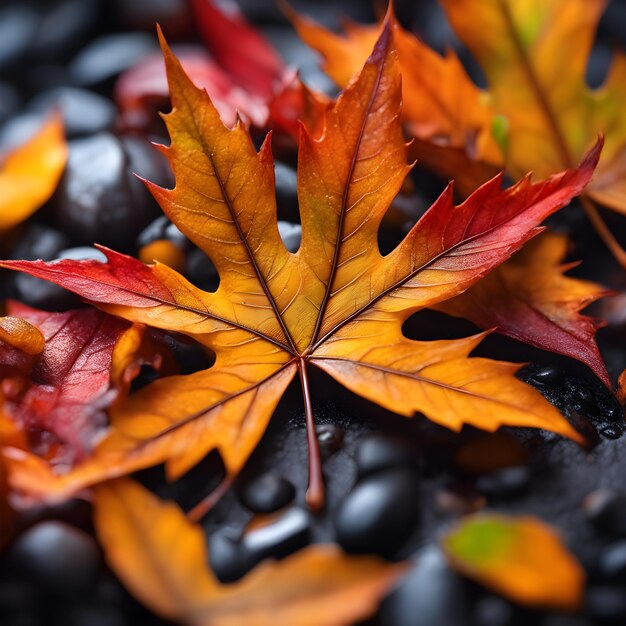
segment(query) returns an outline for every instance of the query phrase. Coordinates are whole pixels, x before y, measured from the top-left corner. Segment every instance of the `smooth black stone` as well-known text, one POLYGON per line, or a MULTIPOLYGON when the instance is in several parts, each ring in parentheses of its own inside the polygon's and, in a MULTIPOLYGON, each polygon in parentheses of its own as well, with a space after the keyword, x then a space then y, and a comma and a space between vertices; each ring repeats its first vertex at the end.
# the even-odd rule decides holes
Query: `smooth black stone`
MULTIPOLYGON (((594 624, 585 617, 578 615, 553 614, 545 617, 541 622, 541 626, 594 626, 594 624)), ((523 622, 519 626, 525 626, 523 622)))
POLYGON ((488 496, 504 498, 509 497, 514 497, 524 492, 529 484, 531 475, 528 467, 523 465, 505 468, 488 474, 483 475, 476 479, 475 488, 480 492, 488 496))
POLYGON ((157 240, 164 239, 167 226, 171 224, 170 220, 165 215, 161 215, 147 225, 140 233, 136 242, 136 248, 139 249, 157 240))
POLYGON ((161 215, 150 223, 142 230, 137 239, 136 246, 138 250, 147 245, 158 240, 169 240, 183 250, 190 247, 190 242, 185 236, 165 215, 161 215))
POLYGON ((609 489, 600 489, 591 493, 585 498, 584 507, 587 517, 592 524, 600 531, 615 536, 626 537, 626 494, 609 489))
POLYGON ((20 97, 18 92, 10 83, 0 82, 0 123, 4 123, 6 120, 17 112, 20 105, 20 97))
POLYGON ((58 61, 63 60, 70 54, 74 52, 84 43, 91 33, 99 18, 101 0, 55 0, 44 14, 38 29, 37 35, 30 48, 30 55, 48 61, 52 59, 58 61))
POLYGON ((286 248, 292 253, 297 251, 300 246, 302 235, 302 228, 300 224, 296 224, 284 221, 278 221, 278 227, 281 238, 286 248))
POLYGON ((37 585, 41 592, 66 596, 73 596, 88 593, 93 590, 102 565, 100 552, 93 538, 82 531, 65 523, 56 521, 46 521, 33 526, 21 535, 10 548, 9 557, 10 561, 15 564, 14 571, 33 585, 37 585))
POLYGON ((176 336, 166 335, 164 339, 166 344, 171 351, 174 358, 179 365, 181 374, 188 374, 211 367, 215 360, 213 355, 206 352, 199 343, 183 336, 176 336))
POLYGON ((502 598, 495 596, 488 596, 478 601, 474 610, 475 620, 476 626, 509 626, 513 623, 514 615, 514 610, 512 605, 502 598))
POLYGON ((186 276, 195 286, 206 291, 214 291, 217 287, 219 283, 219 278, 217 270, 211 261, 203 251, 198 248, 194 248, 187 254, 187 261, 186 276))
POLYGON ((613 582, 626 583, 626 541, 620 541, 609 546, 602 554, 600 560, 600 570, 605 577, 613 582))
POLYGON ((95 260, 106 264, 107 260, 106 255, 100 250, 94 247, 88 246, 81 246, 79 247, 68 248, 60 251, 59 255, 59 259, 79 260, 95 260))
POLYGON ((40 15, 25 3, 13 5, 0 9, 0 73, 17 70, 17 65, 24 57, 35 38, 40 22, 40 15))
POLYGON ((601 586, 589 588, 586 595, 585 606, 587 615, 593 618, 602 624, 608 624, 616 626, 623 626, 626 620, 626 593, 623 587, 601 586))
POLYGON ((382 602, 380 623, 386 626, 468 626, 471 608, 464 580, 449 568, 441 551, 435 546, 428 546, 417 553, 413 561, 414 565, 395 591, 382 602))
POLYGON ((61 87, 38 94, 29 104, 28 110, 37 113, 48 113, 56 107, 61 113, 63 118, 66 134, 69 139, 84 135, 92 134, 111 129, 115 123, 116 109, 112 101, 97 94, 83 89, 68 87, 61 87))
POLYGON ((21 302, 34 308, 49 311, 62 311, 79 306, 81 302, 78 296, 64 289, 53 283, 39 279, 27 274, 19 272, 14 274, 12 285, 12 297, 21 302))
POLYGON ((235 532, 231 529, 226 527, 218 530, 210 536, 208 541, 210 566, 214 574, 224 583, 233 582, 243 576, 249 569, 252 565, 246 553, 239 542, 239 538, 235 532))
POLYGON ((148 196, 149 204, 141 205, 129 187, 130 167, 123 145, 114 135, 102 133, 85 138, 69 141, 69 157, 64 175, 51 201, 54 208, 57 226, 70 236, 76 245, 99 243, 121 251, 130 251, 139 232, 153 216, 156 209, 148 196))
POLYGON ((289 221, 294 222, 298 221, 299 216, 297 190, 297 175, 296 170, 284 163, 276 161, 274 167, 275 175, 277 210, 279 218, 289 221))
POLYGON ((293 552, 307 544, 309 540, 311 521, 309 513, 302 508, 292 507, 284 512, 279 518, 267 525, 253 529, 243 535, 242 542, 243 548, 256 563, 268 557, 281 558, 293 552))
POLYGON ((355 553, 368 552, 389 555, 396 551, 406 541, 413 531, 418 519, 417 476, 409 469, 393 469, 371 475, 360 481, 341 503, 335 517, 335 529, 338 542, 346 551, 355 553))
POLYGON ((143 58, 157 50, 155 38, 147 33, 118 33, 103 36, 91 42, 76 55, 69 67, 70 73, 77 84, 84 86, 94 86, 114 78, 134 65, 143 58))
POLYGON ((240 493, 240 500, 246 507, 252 511, 260 513, 268 513, 276 511, 290 503, 293 499, 295 495, 295 488, 293 484, 287 480, 270 472, 256 477, 247 483, 242 489, 240 493))
MULTIPOLYGON (((81 299, 76 295, 55 284, 24 273, 16 273, 13 282, 16 299, 32 307, 50 311, 65 310, 81 305, 81 299)), ((63 249, 57 253, 41 255, 33 258, 43 258, 49 260, 56 258, 62 259, 79 260, 93 259, 106 263, 106 256, 98 249, 88 246, 63 249)), ((13 257, 17 258, 14 252, 13 257)))
POLYGON ((57 258, 61 250, 68 247, 69 241, 68 237, 60 231, 38 223, 32 223, 27 230, 18 240, 10 255, 12 259, 31 260, 39 259, 46 260, 57 258))
POLYGON ((326 458, 339 450, 343 445, 345 433, 343 429, 333 424, 327 423, 316 425, 315 430, 318 443, 321 455, 326 458))
POLYGON ((378 435, 367 438, 360 443, 355 456, 355 460, 359 476, 364 476, 387 469, 402 467, 415 467, 417 459, 416 450, 400 439, 378 435))

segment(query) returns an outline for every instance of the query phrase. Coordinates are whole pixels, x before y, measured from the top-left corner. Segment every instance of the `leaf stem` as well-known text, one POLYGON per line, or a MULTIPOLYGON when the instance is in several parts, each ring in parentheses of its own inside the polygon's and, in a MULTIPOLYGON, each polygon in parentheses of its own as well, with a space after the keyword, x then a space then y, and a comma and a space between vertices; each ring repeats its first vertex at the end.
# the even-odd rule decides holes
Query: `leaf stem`
POLYGON ((225 478, 218 484, 216 488, 212 491, 187 513, 188 519, 193 522, 198 522, 220 501, 223 496, 230 488, 234 481, 234 476, 227 474, 225 478))
POLYGON ((626 269, 626 251, 617 240, 611 232, 609 228, 599 212, 594 202, 587 195, 581 195, 579 199, 583 207, 588 218, 598 234, 615 259, 622 268, 626 269))
POLYGON ((309 482, 306 494, 306 502, 314 513, 318 513, 324 507, 325 491, 323 479, 320 453, 319 446, 315 429, 315 424, 309 386, 308 375, 306 367, 306 361, 300 358, 299 365, 299 370, 304 403, 309 459, 309 482))

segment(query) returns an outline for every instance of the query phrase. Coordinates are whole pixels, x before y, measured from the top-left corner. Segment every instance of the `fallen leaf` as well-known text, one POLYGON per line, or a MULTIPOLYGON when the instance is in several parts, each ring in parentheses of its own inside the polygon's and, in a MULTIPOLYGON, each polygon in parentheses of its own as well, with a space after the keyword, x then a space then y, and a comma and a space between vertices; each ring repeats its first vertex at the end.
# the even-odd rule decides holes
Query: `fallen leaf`
POLYGON ((53 482, 23 457, 12 462, 21 466, 21 486, 47 496, 165 461, 168 478, 175 480, 215 448, 221 453, 230 480, 238 473, 259 440, 283 392, 298 372, 303 393, 310 451, 309 504, 314 508, 322 507, 323 489, 308 376, 309 366, 318 367, 361 396, 408 417, 417 412, 456 432, 466 423, 491 431, 505 424, 546 428, 581 442, 584 438, 534 389, 514 377, 519 365, 468 356, 484 335, 448 341, 412 341, 402 335, 402 324, 412 313, 462 293, 539 232, 538 223, 577 195, 591 177, 599 155, 600 144, 575 168, 533 185, 529 177, 502 191, 500 176, 483 185, 463 205, 453 206, 451 185, 390 255, 381 256, 377 244, 378 226, 407 175, 406 150, 400 123, 401 94, 399 68, 388 25, 363 70, 328 112, 323 137, 313 139, 304 127, 300 136, 298 186, 303 242, 297 254, 287 252, 277 229, 273 168, 269 140, 257 153, 244 126, 226 129, 206 93, 196 88, 163 42, 174 109, 165 119, 173 142, 165 151, 178 181, 173 191, 147 184, 172 222, 213 260, 221 279, 216 293, 202 292, 164 264, 146 265, 130 257, 106 249, 107 261, 4 261, 1 265, 56 282, 106 311, 129 320, 187 334, 216 352, 215 366, 188 376, 162 379, 133 395, 112 413, 113 428, 89 462, 53 482))
MULTIPOLYGON (((454 51, 450 50, 443 56, 430 48, 414 35, 403 29, 393 17, 391 22, 402 76, 403 107, 402 114, 407 131, 417 140, 412 146, 411 155, 422 164, 445 176, 454 177, 457 188, 467 196, 479 184, 492 177, 502 168, 503 160, 502 153, 493 136, 494 112, 491 107, 488 94, 477 87, 468 75, 454 51)), ((362 67, 381 31, 382 25, 361 25, 347 20, 343 21, 344 33, 334 34, 312 20, 286 8, 285 11, 303 41, 322 55, 324 71, 341 87, 345 87, 353 75, 362 67)))
POLYGON ((591 90, 586 84, 585 73, 598 22, 607 2, 602 0, 487 0, 478 3, 469 0, 442 0, 442 4, 456 33, 477 59, 486 75, 494 110, 506 117, 508 128, 507 169, 516 179, 531 170, 543 177, 574 164, 593 143, 600 132, 607 132, 606 146, 595 176, 587 191, 590 197, 619 212, 626 214, 626 119, 623 114, 626 98, 626 55, 617 51, 605 81, 599 89, 591 90))
POLYGON ((285 66, 276 52, 264 37, 243 18, 235 2, 226 0, 218 4, 212 0, 192 0, 191 3, 197 19, 197 25, 207 47, 220 66, 237 83, 253 94, 257 95, 267 102, 272 98, 283 77, 285 66))
MULTIPOLYGON (((29 442, 19 447, 31 450, 46 460, 66 465, 86 456, 104 434, 107 425, 106 410, 125 392, 143 364, 150 364, 158 370, 161 363, 163 350, 150 340, 145 328, 105 314, 94 309, 82 309, 60 313, 38 311, 17 303, 9 303, 9 311, 13 316, 0 319, 1 391, 1 411, 29 442)), ((0 440, 1 445, 16 445, 4 435, 0 440)))
POLYGON ((566 548, 550 526, 533 517, 514 517, 491 513, 484 513, 465 518, 445 534, 442 540, 443 549, 455 569, 507 598, 524 605, 570 611, 579 609, 582 604, 585 580, 584 569, 566 548))
POLYGON ((0 186, 2 193, 0 200, 0 235, 28 218, 47 201, 55 190, 65 167, 68 151, 64 136, 63 124, 60 114, 54 114, 46 121, 41 129, 28 141, 5 155, 0 167, 0 186))
POLYGON ((469 320, 484 329, 494 328, 505 335, 547 351, 563 354, 587 364, 609 389, 611 385, 606 368, 595 341, 595 332, 601 323, 580 313, 587 305, 611 293, 593 282, 566 277, 562 274, 577 264, 564 265, 563 260, 567 252, 568 242, 567 236, 546 232, 526 245, 513 257, 461 295, 435 306, 437 310, 469 320))
POLYGON ((278 562, 265 562, 238 582, 226 585, 220 584, 208 569, 208 558, 203 528, 191 522, 174 503, 161 501, 135 482, 125 479, 97 487, 94 503, 96 531, 109 564, 131 592, 142 602, 161 616, 191 626, 237 626, 244 624, 259 626, 338 626, 349 625, 374 613, 379 602, 394 585, 406 569, 402 564, 390 564, 374 557, 345 555, 334 545, 312 545, 278 562))

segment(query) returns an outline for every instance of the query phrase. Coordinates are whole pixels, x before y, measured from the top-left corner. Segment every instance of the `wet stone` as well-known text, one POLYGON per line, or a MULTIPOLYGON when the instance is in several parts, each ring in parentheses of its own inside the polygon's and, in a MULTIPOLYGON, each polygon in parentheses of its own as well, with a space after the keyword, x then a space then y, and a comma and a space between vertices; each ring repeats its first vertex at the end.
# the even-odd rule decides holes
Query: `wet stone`
POLYGON ((40 93, 28 104, 28 111, 45 114, 56 108, 61 112, 67 137, 71 139, 78 136, 92 134, 111 129, 114 124, 116 116, 116 109, 111 100, 87 90, 70 87, 61 87, 40 93))
POLYGON ((602 554, 600 560, 600 570, 604 577, 611 581, 626 584, 626 540, 614 543, 607 548, 602 554))
POLYGON ((99 550, 93 538, 82 531, 65 523, 56 521, 45 521, 34 526, 18 537, 10 549, 9 558, 14 565, 14 571, 26 580, 36 585, 45 593, 57 593, 66 596, 80 595, 89 592, 93 589, 102 564, 99 550))
POLYGON ((354 489, 344 498, 335 516, 335 527, 337 540, 346 551, 355 553, 368 552, 389 555, 398 550, 411 534, 418 520, 417 476, 409 469, 391 469, 369 476, 358 482, 354 489))
POLYGON ((609 489, 599 489, 587 495, 584 501, 583 506, 588 519, 599 531, 607 533, 614 536, 626 537, 626 494, 609 489))
POLYGON ((0 73, 4 73, 8 70, 15 70, 17 65, 25 56, 34 38, 40 23, 39 14, 25 3, 15 3, 0 9, 0 73))
POLYGON ((268 524, 251 530, 245 533, 242 539, 242 547, 256 563, 266 558, 281 558, 293 552, 307 544, 309 540, 311 521, 309 513, 302 508, 292 507, 284 512, 280 517, 268 524))
POLYGON ((302 236, 302 228, 300 224, 283 221, 278 221, 278 227, 281 238, 286 248, 292 253, 297 251, 300 245, 302 236))
POLYGON ((217 287, 219 283, 219 278, 217 270, 211 261, 203 251, 198 248, 193 248, 187 256, 187 269, 186 276, 195 286, 206 291, 214 291, 217 287))
POLYGON ((20 104, 20 96, 16 89, 8 83, 0 82, 0 123, 2 123, 17 112, 20 104))
POLYGON ((295 169, 281 162, 276 161, 274 166, 275 174, 277 210, 279 218, 293 222, 297 221, 299 217, 297 191, 297 174, 295 169))
POLYGON ((502 598, 495 596, 488 596, 478 601, 474 610, 475 620, 476 626, 509 626, 513 624, 514 616, 514 609, 512 605, 502 598))
POLYGON ((138 203, 129 186, 130 166, 123 145, 116 137, 108 133, 101 133, 69 142, 69 157, 64 175, 51 201, 54 208, 57 226, 71 237, 76 244, 88 244, 99 243, 123 252, 130 249, 140 231, 153 216, 152 207, 138 203))
POLYGON ((586 613, 598 623, 614 626, 620 626, 624 624, 626 620, 626 594, 623 587, 615 586, 599 586, 588 589, 585 601, 586 613))
POLYGON ((505 468, 492 473, 483 475, 478 478, 475 483, 476 489, 480 492, 491 497, 501 498, 514 497, 524 492, 529 484, 531 475, 530 470, 526 465, 505 468))
POLYGON ((137 239, 135 248, 140 249, 158 240, 167 240, 176 245, 183 250, 189 247, 189 241, 185 236, 165 215, 161 215, 150 223, 147 227, 142 230, 137 239))
POLYGON ((355 460, 359 476, 364 476, 387 469, 402 467, 416 467, 417 455, 414 448, 401 439, 378 435, 367 438, 360 443, 355 456, 355 460))
POLYGON ((333 424, 328 423, 316 425, 315 430, 318 443, 322 457, 326 458, 339 450, 343 445, 345 433, 343 429, 333 424))
POLYGON ((242 577, 252 565, 240 543, 238 534, 232 529, 227 527, 218 530, 210 536, 208 543, 210 567, 214 574, 224 583, 232 582, 242 577))
POLYGON ((19 239, 11 252, 11 259, 32 260, 38 259, 47 260, 57 258, 61 250, 68 247, 69 241, 66 235, 57 230, 41 224, 32 223, 26 232, 19 239))
POLYGON ((157 49, 154 36, 145 33, 121 33, 105 35, 91 42, 77 54, 70 65, 70 73, 77 84, 84 86, 95 86, 115 78, 117 76, 157 49))
POLYGON ((383 602, 381 609, 381 624, 389 626, 468 626, 468 617, 472 613, 464 580, 449 568, 441 551, 435 546, 428 546, 415 555, 414 565, 395 591, 383 602))
POLYGON ((252 511, 260 513, 268 513, 276 511, 290 503, 293 499, 295 495, 295 489, 293 484, 287 480, 270 472, 256 477, 247 483, 242 489, 240 495, 241 502, 252 511))
POLYGON ((8 151, 17 147, 26 142, 40 130, 45 120, 45 116, 40 113, 27 112, 10 117, 2 126, 0 130, 0 152, 8 151))

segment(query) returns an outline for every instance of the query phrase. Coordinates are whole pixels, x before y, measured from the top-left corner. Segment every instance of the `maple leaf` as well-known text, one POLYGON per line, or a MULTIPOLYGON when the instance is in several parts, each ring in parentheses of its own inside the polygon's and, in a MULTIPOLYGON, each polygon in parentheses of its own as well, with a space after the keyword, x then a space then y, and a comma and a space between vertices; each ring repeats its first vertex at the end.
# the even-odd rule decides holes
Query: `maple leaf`
POLYGON ((68 151, 64 136, 63 124, 60 114, 54 114, 46 121, 41 129, 29 140, 11 151, 4 157, 0 171, 0 185, 2 192, 0 199, 0 235, 28 218, 48 200, 56 188, 65 167, 68 151))
POLYGON ((177 183, 172 191, 147 183, 169 218, 213 260, 221 279, 215 293, 202 292, 164 264, 148 265, 106 249, 107 261, 4 261, 1 265, 47 279, 73 291, 108 312, 130 320, 189 335, 216 352, 215 366, 188 376, 165 378, 145 388, 112 412, 112 431, 88 462, 54 481, 32 459, 12 459, 12 470, 19 466, 21 487, 49 496, 165 461, 168 478, 177 479, 213 449, 220 451, 230 481, 238 473, 261 437, 279 399, 297 373, 302 387, 310 452, 310 482, 307 499, 314 509, 323 505, 323 489, 308 376, 310 366, 319 367, 349 389, 383 407, 409 417, 419 411, 434 422, 457 431, 466 423, 491 431, 503 425, 543 427, 582 442, 582 437, 536 390, 513 377, 519 365, 468 356, 484 335, 449 341, 412 341, 402 335, 402 324, 413 312, 458 295, 511 255, 540 230, 538 224, 580 192, 591 176, 599 155, 600 144, 575 168, 533 185, 529 177, 502 191, 500 176, 485 184, 460 206, 453 206, 451 185, 390 255, 382 256, 377 245, 378 226, 409 171, 400 121, 401 91, 397 58, 388 23, 364 68, 328 112, 323 136, 314 139, 302 128, 297 178, 303 241, 297 254, 287 252, 277 229, 273 166, 269 140, 257 153, 244 126, 225 128, 207 94, 194 86, 163 41, 174 110, 165 117, 173 144, 162 148, 173 168, 177 183))
POLYGON ((520 604, 566 611, 578 610, 582 605, 585 579, 584 569, 565 547, 552 528, 534 517, 515 517, 490 513, 485 513, 466 517, 446 533, 442 540, 442 546, 452 565, 460 572, 520 604))
MULTIPOLYGON (((415 139, 411 145, 411 154, 423 165, 446 177, 455 178, 456 190, 468 195, 480 183, 494 176, 503 167, 503 155, 491 131, 499 122, 490 104, 489 95, 474 84, 454 51, 449 50, 444 57, 429 47, 418 38, 401 27, 391 13, 391 22, 402 78, 403 106, 402 115, 406 130, 415 139)), ((283 3, 283 9, 303 41, 323 56, 323 68, 339 87, 345 87, 354 73, 360 69, 380 34, 384 24, 365 25, 343 20, 343 33, 336 34, 307 17, 300 15, 283 3)))
MULTIPOLYGON (((49 461, 66 465, 85 456, 103 435, 107 422, 105 411, 124 394, 143 363, 159 369, 163 360, 164 349, 151 340, 144 327, 127 322, 93 309, 81 309, 60 313, 39 311, 18 303, 9 303, 8 311, 13 316, 0 319, 0 375, 2 379, 0 413, 21 435, 20 448, 28 449, 49 461)), ((14 436, 8 437, 6 432, 0 438, 0 445, 16 446, 14 436)))
POLYGON ((352 624, 374 613, 379 601, 394 585, 407 568, 401 564, 389 564, 373 556, 346 556, 334 545, 312 545, 277 563, 266 562, 238 582, 225 585, 219 583, 207 568, 208 559, 203 528, 190 521, 174 503, 161 501, 138 484, 127 478, 99 486, 96 491, 94 524, 108 563, 132 593, 161 616, 191 626, 236 626, 242 624, 261 626, 340 626, 352 624))
MULTIPOLYGON (((499 122, 506 126, 507 136, 500 143, 509 145, 506 156, 510 172, 518 179, 531 170, 546 176, 572 164, 595 139, 603 125, 589 124, 579 148, 564 162, 549 158, 539 144, 550 140, 553 135, 530 129, 531 121, 542 113, 527 105, 528 94, 519 85, 527 85, 517 72, 508 74, 510 58, 499 58, 497 50, 485 49, 481 58, 494 67, 493 81, 503 83, 501 99, 476 88, 453 51, 442 57, 392 20, 392 25, 403 78, 403 117, 407 131, 417 139, 412 146, 415 155, 422 164, 444 174, 454 176, 456 188, 464 193, 489 177, 493 168, 504 164, 504 156, 495 145, 493 137, 499 122), (511 133, 509 108, 521 127, 511 133), (522 160, 517 165, 509 163, 517 154, 522 160), (535 144, 529 145, 528 135, 534 137, 535 144)), ((540 261, 527 269, 533 271, 523 280, 523 268, 512 269, 519 260, 506 266, 460 299, 440 304, 436 308, 470 320, 486 330, 495 327, 502 333, 537 347, 564 354, 584 362, 610 387, 608 376, 594 339, 597 325, 576 314, 580 309, 607 293, 586 283, 560 279, 557 284, 564 289, 547 287, 557 275, 556 270, 541 270, 540 261), (573 289, 578 297, 563 297, 565 288, 573 289), (541 302, 536 301, 541 288, 541 302)), ((349 79, 349 72, 367 56, 367 47, 380 30, 380 25, 365 26, 347 22, 341 36, 288 9, 287 13, 302 39, 324 56, 325 69, 338 84, 345 85, 349 79)), ((486 19, 487 6, 495 12, 497 3, 489 1, 478 8, 467 3, 454 9, 465 30, 480 40, 474 44, 483 47, 488 39, 482 36, 481 16, 486 19)), ((543 69, 564 59, 562 53, 551 53, 543 49, 535 51, 532 64, 543 69)), ((546 21, 542 11, 524 0, 515 4, 537 28, 546 21)), ((569 11, 565 17, 556 11, 552 16, 565 29, 571 18, 569 11)), ((492 33, 494 47, 503 46, 502 36, 492 33)), ((451 0, 448 7, 456 7, 456 0, 451 0)), ((532 259, 530 252, 519 259, 532 259)), ((553 257, 552 266, 562 259, 553 257)), ((551 89, 558 91, 552 80, 551 89)))
POLYGON ((611 292, 592 282, 563 276, 564 272, 576 266, 576 263, 562 264, 569 244, 566 236, 545 232, 463 294, 434 306, 437 310, 470 320, 483 329, 495 328, 500 333, 542 349, 563 354, 587 364, 607 387, 611 387, 607 370, 594 339, 596 329, 604 324, 593 319, 579 314, 582 309, 611 292))
POLYGON ((606 5, 606 0, 559 0, 533 1, 489 0, 479 3, 462 0, 443 0, 442 4, 455 31, 479 62, 487 77, 494 109, 507 118, 506 166, 513 176, 519 177, 531 169, 543 177, 574 163, 594 141, 599 132, 607 132, 606 149, 595 176, 582 199, 586 212, 599 233, 621 263, 626 265, 626 256, 607 229, 592 200, 626 215, 626 122, 622 113, 626 100, 626 55, 617 51, 603 85, 595 90, 589 89, 584 78, 597 24, 606 5))

